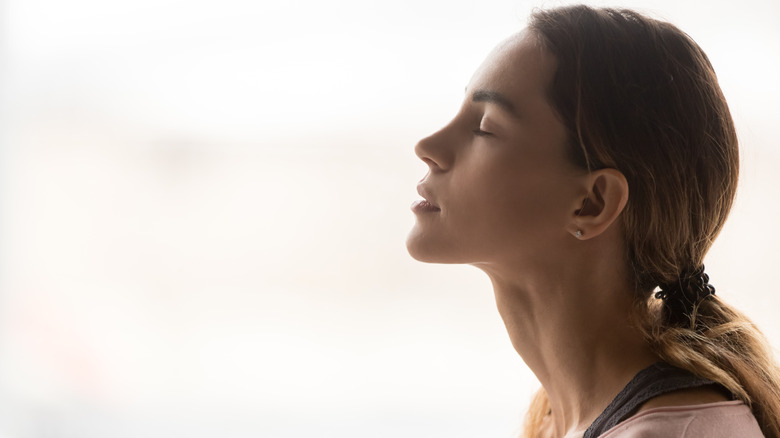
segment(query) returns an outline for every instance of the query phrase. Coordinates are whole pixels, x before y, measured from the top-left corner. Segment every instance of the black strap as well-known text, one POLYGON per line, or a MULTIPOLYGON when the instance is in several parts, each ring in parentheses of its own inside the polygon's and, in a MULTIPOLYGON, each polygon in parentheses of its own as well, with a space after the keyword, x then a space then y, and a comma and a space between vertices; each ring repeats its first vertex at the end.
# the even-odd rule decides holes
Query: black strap
POLYGON ((583 438, 595 438, 606 432, 631 415, 645 402, 659 395, 677 390, 693 388, 717 384, 710 380, 699 377, 687 371, 662 362, 658 362, 639 372, 623 389, 584 433, 583 438))

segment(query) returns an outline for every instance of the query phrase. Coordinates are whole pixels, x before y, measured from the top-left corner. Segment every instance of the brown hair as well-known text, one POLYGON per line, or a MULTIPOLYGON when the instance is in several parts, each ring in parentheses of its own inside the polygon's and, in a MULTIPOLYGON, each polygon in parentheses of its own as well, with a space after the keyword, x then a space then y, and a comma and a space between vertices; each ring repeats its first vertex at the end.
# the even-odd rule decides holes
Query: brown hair
MULTIPOLYGON (((625 174, 629 188, 629 199, 621 218, 628 261, 633 271, 640 326, 657 354, 666 362, 720 383, 751 407, 765 436, 780 437, 780 372, 762 335, 749 320, 715 296, 702 300, 681 319, 651 295, 656 286, 672 282, 702 265, 703 258, 723 226, 734 199, 738 176, 738 146, 734 123, 712 67, 705 53, 689 36, 671 24, 648 18, 630 10, 574 6, 534 12, 528 29, 538 37, 540 44, 557 58, 558 66, 549 91, 549 99, 570 134, 572 159, 587 169, 614 168, 625 174)), ((525 436, 535 436, 548 404, 543 392, 533 402, 527 418, 525 436)))

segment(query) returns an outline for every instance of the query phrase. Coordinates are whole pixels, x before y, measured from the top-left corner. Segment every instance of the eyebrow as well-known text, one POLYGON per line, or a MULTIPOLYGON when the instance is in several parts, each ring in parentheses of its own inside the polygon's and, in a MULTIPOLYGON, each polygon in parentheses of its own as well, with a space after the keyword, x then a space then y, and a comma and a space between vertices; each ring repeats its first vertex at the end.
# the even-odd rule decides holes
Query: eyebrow
POLYGON ((495 104, 499 106, 511 114, 516 116, 517 114, 514 104, 505 96, 497 92, 486 90, 476 90, 472 95, 472 102, 483 102, 495 104))

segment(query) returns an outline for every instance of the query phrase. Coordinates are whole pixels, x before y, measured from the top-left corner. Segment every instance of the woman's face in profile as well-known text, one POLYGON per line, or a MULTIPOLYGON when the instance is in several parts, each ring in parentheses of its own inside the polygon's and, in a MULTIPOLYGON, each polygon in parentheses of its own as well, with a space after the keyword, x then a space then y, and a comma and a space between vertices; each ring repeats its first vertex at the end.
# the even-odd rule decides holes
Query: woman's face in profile
POLYGON ((542 50, 531 33, 521 33, 505 41, 490 54, 474 75, 467 87, 464 103, 452 121, 439 131, 419 142, 414 151, 430 168, 417 188, 424 200, 413 203, 416 222, 406 242, 410 254, 418 260, 430 262, 479 264, 506 261, 514 263, 543 262, 546 253, 553 257, 560 245, 573 237, 565 230, 586 194, 584 185, 577 182, 586 175, 567 158, 565 129, 546 99, 546 91, 555 71, 556 64, 553 56, 542 50))

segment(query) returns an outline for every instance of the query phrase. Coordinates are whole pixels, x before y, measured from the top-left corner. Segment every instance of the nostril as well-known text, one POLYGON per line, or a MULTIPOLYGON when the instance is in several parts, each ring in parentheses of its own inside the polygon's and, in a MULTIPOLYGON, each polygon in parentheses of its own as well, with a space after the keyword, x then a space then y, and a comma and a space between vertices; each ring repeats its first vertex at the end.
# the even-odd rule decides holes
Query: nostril
POLYGON ((430 171, 434 173, 444 171, 444 169, 438 162, 426 157, 420 157, 423 162, 427 165, 430 171))

